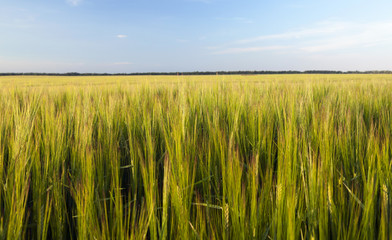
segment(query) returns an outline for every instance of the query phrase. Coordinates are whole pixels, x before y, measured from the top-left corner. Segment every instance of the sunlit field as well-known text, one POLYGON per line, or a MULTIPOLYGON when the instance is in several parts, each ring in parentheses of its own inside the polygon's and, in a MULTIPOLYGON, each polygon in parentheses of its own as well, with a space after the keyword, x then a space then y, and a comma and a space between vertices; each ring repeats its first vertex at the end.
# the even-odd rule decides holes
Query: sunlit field
POLYGON ((392 239, 392 75, 304 75, 283 75, 159 76, 50 77, 46 76, 0 77, 0 239, 266 239, 392 239))

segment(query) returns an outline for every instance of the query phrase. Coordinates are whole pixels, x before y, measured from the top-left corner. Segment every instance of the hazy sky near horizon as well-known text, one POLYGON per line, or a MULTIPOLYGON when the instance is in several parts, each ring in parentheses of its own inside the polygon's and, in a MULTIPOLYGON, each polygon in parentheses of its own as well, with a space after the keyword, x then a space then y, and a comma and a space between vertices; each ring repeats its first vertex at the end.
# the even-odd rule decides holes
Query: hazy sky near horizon
POLYGON ((0 9, 0 72, 131 72, 253 70, 392 70, 392 1, 382 0, 369 1, 359 0, 299 1, 277 0, 89 0, 3 0, 0 9))

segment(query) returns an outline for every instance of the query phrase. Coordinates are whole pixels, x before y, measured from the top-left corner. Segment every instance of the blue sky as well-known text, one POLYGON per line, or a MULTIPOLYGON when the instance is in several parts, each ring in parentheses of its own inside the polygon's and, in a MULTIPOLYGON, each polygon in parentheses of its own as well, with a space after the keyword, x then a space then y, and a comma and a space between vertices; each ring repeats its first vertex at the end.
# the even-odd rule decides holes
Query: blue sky
POLYGON ((315 1, 259 0, 105 0, 3 0, 0 9, 0 72, 136 72, 244 70, 310 70, 317 69, 340 70, 392 70, 392 1, 376 0, 372 1, 354 0, 321 0, 315 1))

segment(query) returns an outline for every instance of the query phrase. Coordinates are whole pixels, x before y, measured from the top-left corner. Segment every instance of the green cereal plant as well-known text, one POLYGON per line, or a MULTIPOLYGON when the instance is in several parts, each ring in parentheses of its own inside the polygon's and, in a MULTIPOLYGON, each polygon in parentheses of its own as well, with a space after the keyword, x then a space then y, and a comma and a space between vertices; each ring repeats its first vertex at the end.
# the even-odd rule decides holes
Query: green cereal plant
POLYGON ((392 235, 391 193, 392 185, 392 133, 392 75, 315 75, 285 75, 163 76, 102 76, 86 77, 16 76, 0 78, 0 239, 390 239, 392 235))

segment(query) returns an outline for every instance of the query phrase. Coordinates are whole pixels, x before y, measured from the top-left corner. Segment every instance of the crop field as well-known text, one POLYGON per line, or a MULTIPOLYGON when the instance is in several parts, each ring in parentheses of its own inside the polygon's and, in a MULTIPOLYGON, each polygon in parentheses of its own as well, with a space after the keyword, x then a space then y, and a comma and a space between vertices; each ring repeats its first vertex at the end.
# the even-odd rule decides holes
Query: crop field
POLYGON ((23 76, 0 77, 0 239, 392 239, 392 75, 303 75, 143 76, 63 77, 23 76))

